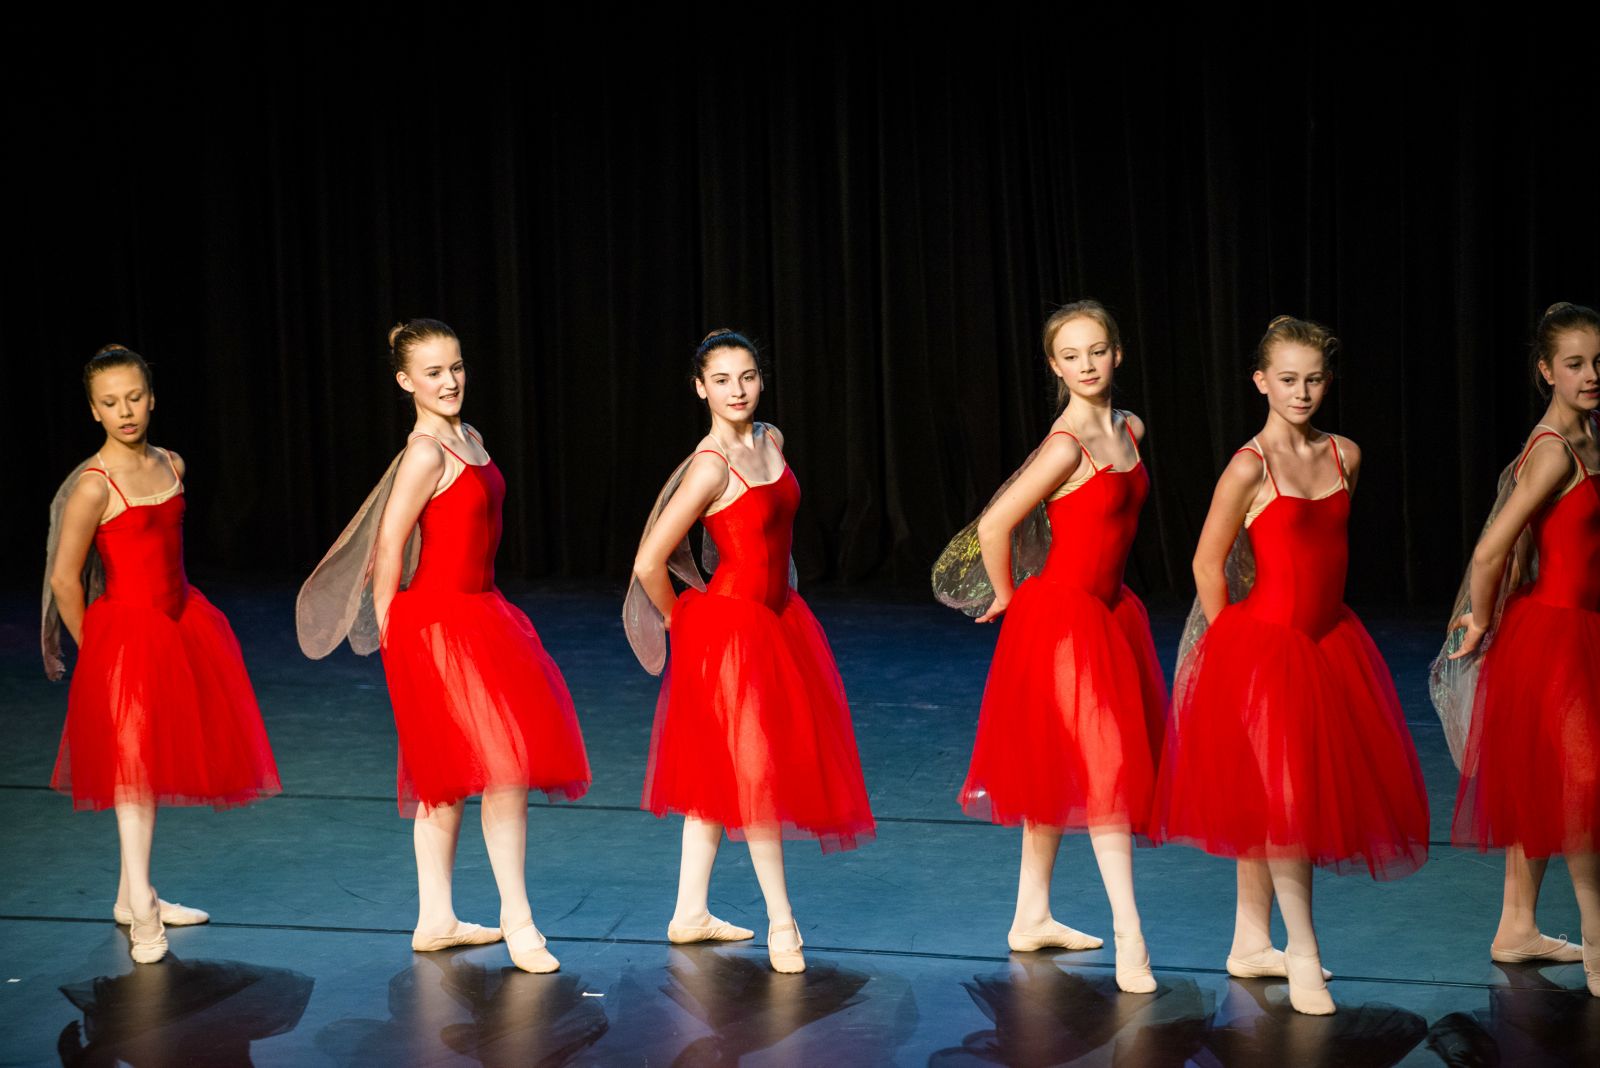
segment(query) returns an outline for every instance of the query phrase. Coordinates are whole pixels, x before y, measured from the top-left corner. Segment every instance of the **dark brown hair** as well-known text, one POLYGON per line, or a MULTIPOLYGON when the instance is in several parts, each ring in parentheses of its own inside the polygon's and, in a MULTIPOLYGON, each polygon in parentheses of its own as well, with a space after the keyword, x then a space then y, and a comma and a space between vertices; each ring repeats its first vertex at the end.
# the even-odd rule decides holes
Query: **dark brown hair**
POLYGON ((397 373, 405 372, 412 352, 416 346, 429 339, 438 338, 456 339, 457 335, 449 325, 439 320, 427 318, 417 318, 395 324, 388 333, 391 369, 397 373))
POLYGON ((1253 370, 1263 372, 1268 371, 1272 349, 1279 344, 1298 344, 1318 350, 1323 356, 1325 370, 1331 373, 1341 343, 1328 328, 1317 322, 1281 314, 1270 322, 1256 349, 1253 370))
POLYGON ((749 352, 756 365, 758 373, 765 375, 765 369, 761 355, 755 343, 741 333, 731 328, 715 328, 703 338, 696 349, 691 360, 691 381, 697 381, 703 378, 706 361, 711 352, 724 347, 739 348, 749 352))
POLYGON ((1588 307, 1565 302, 1559 302, 1546 309, 1536 326, 1530 348, 1531 373, 1535 385, 1542 396, 1549 396, 1551 391, 1541 372, 1541 366, 1549 366, 1561 336, 1572 331, 1587 329, 1600 333, 1600 314, 1588 307))
MULTIPOLYGON (((1053 355, 1053 340, 1064 324, 1076 319, 1085 318, 1098 322, 1105 330, 1109 344, 1114 352, 1121 349, 1120 330, 1113 316, 1099 301, 1085 298, 1063 305, 1050 315, 1044 323, 1042 334, 1042 345, 1048 361, 1053 355)), ((1065 380, 1057 378, 1056 410, 1058 415, 1064 409, 1070 398, 1070 391, 1065 380)))
POLYGON ((141 372, 147 392, 153 389, 153 379, 150 367, 141 355, 120 344, 112 343, 104 346, 97 351, 84 366, 82 380, 86 393, 92 401, 93 397, 91 386, 92 379, 101 372, 119 367, 135 367, 141 372))

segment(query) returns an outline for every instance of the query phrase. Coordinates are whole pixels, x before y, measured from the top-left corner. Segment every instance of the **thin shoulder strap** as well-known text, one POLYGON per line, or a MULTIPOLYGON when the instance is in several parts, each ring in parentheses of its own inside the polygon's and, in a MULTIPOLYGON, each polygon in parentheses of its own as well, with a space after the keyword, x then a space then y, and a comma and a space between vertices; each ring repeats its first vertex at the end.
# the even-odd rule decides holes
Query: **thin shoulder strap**
POLYGON ((762 423, 763 431, 782 456, 783 452, 782 446, 777 437, 773 435, 773 428, 772 424, 766 423, 762 423))
POLYGON ((126 497, 111 477, 106 469, 99 467, 86 467, 82 473, 87 474, 92 473, 100 475, 123 502, 124 508, 131 507, 128 502, 126 497))
POLYGON ((1276 496, 1279 492, 1277 485, 1264 454, 1264 450, 1260 446, 1257 438, 1253 437, 1247 445, 1240 448, 1235 452, 1250 452, 1257 456, 1263 466, 1263 481, 1270 481, 1276 496))
POLYGON ((427 438, 434 441, 442 448, 459 462, 466 466, 473 466, 453 451, 440 439, 433 435, 422 432, 414 432, 412 437, 420 437, 427 438))
POLYGON ((1543 431, 1531 437, 1513 471, 1513 479, 1519 478, 1521 469, 1525 464, 1536 444, 1543 439, 1552 437, 1560 440, 1571 454, 1581 470, 1587 474, 1587 468, 1582 459, 1563 434, 1541 423, 1536 425, 1535 429, 1543 431))
POLYGON ((464 431, 468 434, 481 446, 483 445, 483 440, 481 436, 473 427, 463 422, 461 425, 464 431))
POLYGON ((1137 457, 1141 455, 1139 443, 1131 428, 1131 423, 1129 419, 1129 413, 1123 412, 1124 427, 1133 446, 1137 457))
POLYGON ((100 462, 101 466, 97 468, 87 468, 86 471, 94 471, 101 475, 122 500, 125 507, 131 507, 124 493, 111 477, 108 469, 104 464, 103 459, 97 451, 96 460, 100 462))
POLYGON ((1330 434, 1329 436, 1333 454, 1336 464, 1341 482, 1341 486, 1348 487, 1348 478, 1346 470, 1342 460, 1342 453, 1339 447, 1336 435, 1330 434))
POLYGON ((725 455, 715 450, 706 449, 697 451, 692 455, 696 456, 704 454, 713 455, 721 459, 728 468, 729 472, 739 479, 746 489, 750 488, 749 484, 737 470, 732 467, 731 463, 725 455))
POLYGON ((163 454, 173 471, 175 478, 175 484, 181 489, 183 482, 182 477, 179 473, 175 463, 173 461, 170 451, 163 447, 158 447, 163 454))
POLYGON ((1099 466, 1089 451, 1083 444, 1080 439, 1068 431, 1062 430, 1055 430, 1050 433, 1045 440, 1047 441, 1052 437, 1059 435, 1068 437, 1076 444, 1085 457, 1089 460, 1092 469, 1098 471, 1099 466))

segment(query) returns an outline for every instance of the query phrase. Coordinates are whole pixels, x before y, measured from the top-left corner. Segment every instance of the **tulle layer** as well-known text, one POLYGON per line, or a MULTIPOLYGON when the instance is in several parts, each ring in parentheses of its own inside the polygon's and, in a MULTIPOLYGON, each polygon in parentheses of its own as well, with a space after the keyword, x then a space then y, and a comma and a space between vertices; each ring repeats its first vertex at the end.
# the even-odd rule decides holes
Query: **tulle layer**
POLYGON ((670 660, 658 702, 642 805, 657 815, 680 813, 724 825, 734 838, 755 829, 818 840, 825 851, 853 848, 876 834, 843 687, 823 630, 800 596, 791 591, 784 607, 775 612, 758 601, 689 590, 680 597, 672 617, 670 660))
POLYGON ((1529 857, 1596 851, 1595 827, 1600 816, 1600 612, 1550 605, 1523 594, 1510 600, 1481 668, 1452 829, 1452 842, 1482 850, 1520 844, 1529 857))
POLYGON ((1409 875, 1426 860, 1429 830, 1427 797, 1416 753, 1387 667, 1358 618, 1343 606, 1333 626, 1316 640, 1296 628, 1255 618, 1242 604, 1226 608, 1180 667, 1174 683, 1173 714, 1158 786, 1156 838, 1193 845, 1213 854, 1248 859, 1300 859, 1343 873, 1364 870, 1377 879, 1409 875))
POLYGON ((1143 604, 1125 586, 1113 607, 1087 592, 1031 578, 1020 585, 1005 615, 985 689, 973 754, 959 800, 967 814, 1010 826, 1023 822, 1060 828, 1125 827, 1139 834, 1147 830, 1166 715, 1166 693, 1143 604))
POLYGON ((399 739, 397 791, 401 815, 416 816, 418 807, 450 804, 493 787, 508 786, 540 790, 554 799, 574 799, 586 792, 591 776, 574 704, 559 670, 544 648, 530 620, 495 589, 480 594, 412 588, 394 597, 382 638, 382 656, 399 739))
POLYGON ((281 791, 277 769, 237 640, 223 614, 191 586, 181 614, 175 619, 152 606, 102 597, 90 604, 83 619, 83 640, 71 683, 67 720, 51 786, 71 796, 77 809, 103 809, 122 802, 235 807, 281 791))

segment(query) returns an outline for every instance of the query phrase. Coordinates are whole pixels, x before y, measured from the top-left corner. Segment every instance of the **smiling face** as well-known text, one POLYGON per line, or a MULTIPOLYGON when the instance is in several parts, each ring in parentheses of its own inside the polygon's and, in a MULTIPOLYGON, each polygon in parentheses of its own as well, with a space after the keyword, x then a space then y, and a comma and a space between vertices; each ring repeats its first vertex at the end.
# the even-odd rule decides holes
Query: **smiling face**
POLYGON ((1068 320, 1059 327, 1051 341, 1049 363, 1052 371, 1073 397, 1093 398, 1108 392, 1112 386, 1114 370, 1121 362, 1123 352, 1110 341, 1106 327, 1094 318, 1083 316, 1068 320))
POLYGON ((134 366, 114 366, 94 374, 88 384, 91 411, 95 420, 101 424, 110 440, 133 446, 145 440, 155 398, 141 370, 134 366))
POLYGON ((1540 373, 1556 398, 1580 412, 1593 412, 1600 408, 1600 331, 1587 328, 1567 330, 1558 335, 1548 358, 1539 363, 1540 373))
POLYGON ((453 337, 434 336, 426 338, 412 345, 408 354, 406 368, 396 373, 396 379, 400 386, 412 395, 418 409, 448 419, 459 418, 464 398, 466 374, 458 340, 453 337))
POLYGON ((1255 371, 1253 378, 1260 392, 1266 396, 1271 410, 1289 423, 1299 426, 1309 423, 1322 402, 1331 378, 1323 352, 1318 348, 1295 342, 1286 341, 1273 344, 1267 355, 1266 368, 1255 371))
POLYGON ((706 401, 712 414, 732 423, 747 422, 752 419, 762 391, 762 380, 754 355, 743 347, 721 346, 706 353, 700 375, 695 380, 696 393, 706 401))

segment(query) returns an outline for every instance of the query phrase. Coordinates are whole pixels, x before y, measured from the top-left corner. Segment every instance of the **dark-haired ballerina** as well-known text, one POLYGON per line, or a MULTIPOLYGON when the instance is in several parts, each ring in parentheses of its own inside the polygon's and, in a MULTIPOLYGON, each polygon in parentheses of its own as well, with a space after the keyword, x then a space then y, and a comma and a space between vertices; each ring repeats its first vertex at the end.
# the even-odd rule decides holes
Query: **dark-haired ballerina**
POLYGON ((1136 416, 1111 407, 1113 377, 1124 356, 1115 322, 1103 305, 1086 299, 1061 308, 1045 323, 1043 341, 1049 367, 1058 380, 1059 414, 1048 436, 974 523, 959 533, 934 567, 933 582, 940 599, 986 623, 1005 616, 986 684, 969 771, 959 797, 969 815, 1024 827, 1017 904, 1007 942, 1014 951, 1099 948, 1103 940, 1057 922, 1051 914, 1050 884, 1063 830, 1088 830, 1113 914, 1117 986, 1127 992, 1148 993, 1156 990, 1134 897, 1131 836, 1147 831, 1167 697, 1143 603, 1123 584, 1123 570, 1150 482, 1138 450, 1145 426, 1136 416), (1049 555, 1040 567, 1025 539, 1049 529, 1049 555), (973 581, 974 542, 988 581, 973 581), (1026 576, 1037 566, 1038 574, 1014 586, 1014 566, 1026 576), (1011 547, 1019 524, 1023 529, 1015 558, 1011 547))
POLYGON ((1463 770, 1452 827, 1452 843, 1481 850, 1507 849, 1502 915, 1490 951, 1499 962, 1583 961, 1589 993, 1600 997, 1600 871, 1595 834, 1600 818, 1600 413, 1600 314, 1586 307, 1558 303, 1546 311, 1536 330, 1532 353, 1534 378, 1550 402, 1517 459, 1501 476, 1499 498, 1479 540, 1452 616, 1452 633, 1434 667, 1432 692, 1463 770), (1581 914, 1582 948, 1539 933, 1534 912, 1549 856, 1564 854, 1581 914))
POLYGON ((534 787, 555 798, 573 799, 587 791, 590 772, 574 706, 561 674, 525 614, 508 602, 494 585, 494 561, 500 537, 505 482, 476 431, 460 419, 467 377, 459 343, 450 326, 420 318, 394 327, 389 336, 395 380, 413 399, 417 420, 406 446, 303 588, 296 606, 301 646, 310 657, 325 656, 347 636, 359 654, 380 647, 399 739, 398 794, 401 814, 415 818, 414 845, 418 870, 419 914, 411 946, 419 952, 505 940, 514 963, 526 972, 551 972, 559 966, 533 921, 525 880, 527 793, 534 787), (500 926, 490 929, 458 920, 452 903, 452 871, 465 797, 480 794, 484 838, 501 899, 500 926))
POLYGON ((92 416, 106 434, 99 451, 69 474, 52 503, 41 643, 48 676, 56 680, 65 673, 58 633, 64 625, 80 649, 71 684, 67 719, 51 786, 71 796, 77 809, 115 808, 122 861, 113 918, 130 926, 131 956, 138 963, 158 962, 168 952, 164 926, 205 923, 206 912, 160 900, 150 881, 153 838, 158 805, 239 806, 280 791, 277 770, 237 640, 223 615, 187 582, 183 564, 184 460, 146 440, 154 397, 149 368, 139 355, 121 346, 108 346, 85 365, 84 382, 92 416))
POLYGON ((782 840, 786 836, 817 838, 825 850, 852 848, 875 833, 843 686, 822 629, 792 585, 790 546, 800 487, 782 452, 783 439, 776 429, 753 418, 763 385, 753 343, 733 331, 716 331, 701 342, 693 362, 694 386, 711 413, 711 431, 663 488, 641 541, 625 611, 630 637, 647 670, 661 670, 663 627, 672 630, 671 664, 658 703, 642 806, 660 816, 673 811, 685 815, 677 905, 667 933, 673 943, 751 939, 754 933, 711 916, 708 906, 709 880, 723 832, 746 839, 767 906, 769 961, 780 972, 803 971, 802 939, 787 896, 782 840), (708 587, 702 582, 685 539, 697 520, 707 532, 707 566, 716 568, 708 587), (668 570, 695 587, 675 596, 668 570))
POLYGON ((1319 324, 1284 316, 1272 321, 1258 347, 1254 381, 1270 406, 1267 423, 1250 444, 1236 452, 1219 479, 1193 561, 1198 595, 1175 677, 1168 747, 1158 783, 1158 836, 1239 860, 1235 938, 1226 966, 1235 977, 1287 976, 1291 1005, 1303 1014, 1333 1013, 1312 918, 1311 866, 1367 871, 1381 879, 1409 874, 1427 859, 1428 807, 1421 772, 1389 671, 1363 626, 1342 602, 1348 559, 1347 521, 1361 457, 1354 443, 1311 426, 1330 380, 1336 340, 1319 324), (1270 947, 1270 911, 1275 894, 1289 935, 1286 953, 1270 947), (1254 587, 1240 559, 1254 553, 1254 587))

